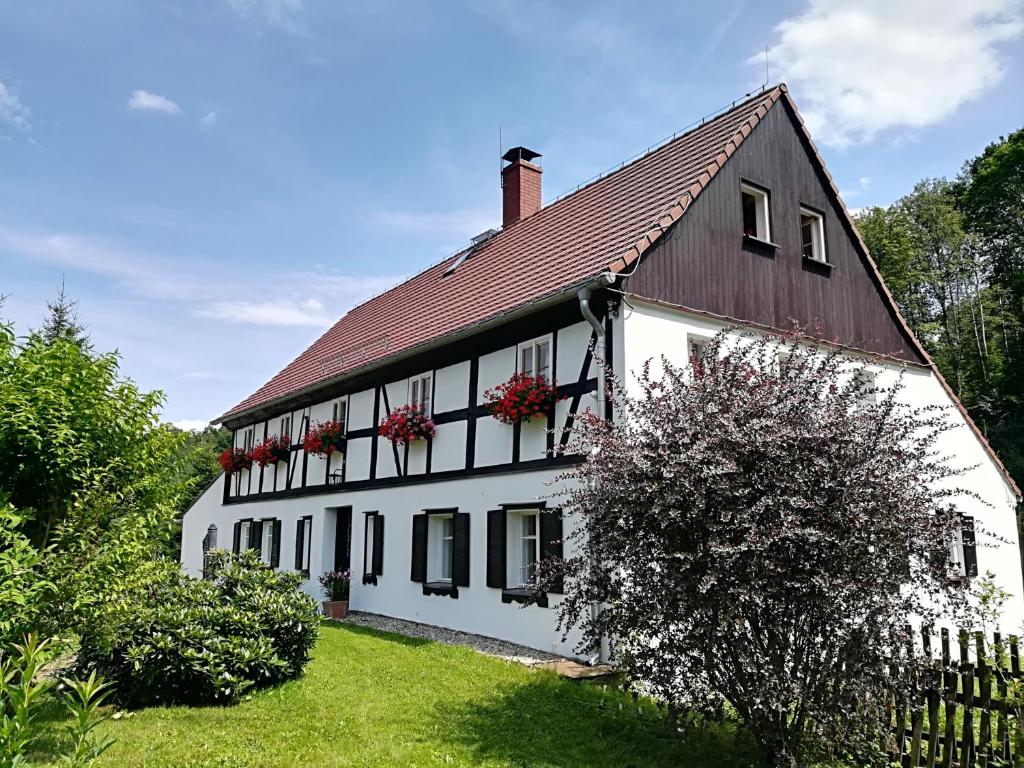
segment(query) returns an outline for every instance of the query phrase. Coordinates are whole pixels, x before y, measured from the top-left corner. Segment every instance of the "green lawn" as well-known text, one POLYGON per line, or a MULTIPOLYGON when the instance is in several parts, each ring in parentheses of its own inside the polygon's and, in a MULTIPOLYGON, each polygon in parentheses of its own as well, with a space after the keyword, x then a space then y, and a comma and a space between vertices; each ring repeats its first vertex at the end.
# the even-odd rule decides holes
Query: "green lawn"
MULTIPOLYGON (((630 697, 598 685, 564 680, 550 673, 487 657, 468 649, 388 634, 350 625, 324 624, 313 658, 303 678, 257 694, 234 708, 152 708, 104 725, 103 733, 118 740, 100 763, 105 766, 161 766, 183 768, 386 766, 615 766, 746 766, 754 764, 749 745, 728 727, 713 727, 685 742, 674 738, 656 708, 646 704, 640 718, 630 697)), ((60 723, 53 721, 55 739, 60 723)))

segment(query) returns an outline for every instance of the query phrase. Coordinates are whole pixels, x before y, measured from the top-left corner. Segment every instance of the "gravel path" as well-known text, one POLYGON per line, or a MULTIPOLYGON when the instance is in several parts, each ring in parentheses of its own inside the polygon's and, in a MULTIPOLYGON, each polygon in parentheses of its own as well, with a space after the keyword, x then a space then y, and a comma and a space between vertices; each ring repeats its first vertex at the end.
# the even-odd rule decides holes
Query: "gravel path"
POLYGON ((445 628, 364 612, 351 612, 344 621, 382 631, 449 644, 468 647, 488 655, 497 657, 529 666, 543 662, 561 660, 563 657, 497 639, 445 628))

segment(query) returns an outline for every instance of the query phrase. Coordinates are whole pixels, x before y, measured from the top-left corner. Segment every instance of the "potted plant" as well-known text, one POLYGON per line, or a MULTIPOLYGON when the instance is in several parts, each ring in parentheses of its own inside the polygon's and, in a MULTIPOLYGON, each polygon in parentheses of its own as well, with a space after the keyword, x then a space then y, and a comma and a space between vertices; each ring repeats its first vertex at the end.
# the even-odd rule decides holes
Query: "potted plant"
POLYGON ((254 447, 252 451, 252 460, 261 467, 266 467, 281 462, 287 462, 289 459, 289 448, 283 440, 275 435, 266 439, 254 447))
POLYGON ((484 394, 487 409, 494 418, 506 424, 528 421, 535 416, 542 415, 546 417, 551 411, 559 398, 556 388, 550 384, 542 377, 516 373, 506 382, 493 389, 486 390, 484 394))
POLYGON ((350 571, 327 571, 318 578, 326 598, 322 604, 324 615, 328 618, 336 620, 344 619, 347 615, 350 583, 350 571))
POLYGON ((379 426, 379 434, 397 445, 410 443, 423 439, 435 437, 435 423, 427 417, 418 406, 405 405, 393 410, 388 416, 384 418, 379 426))
POLYGON ((253 460, 252 453, 240 448, 228 448, 223 451, 218 458, 218 462, 226 474, 230 475, 241 470, 251 468, 253 460))
POLYGON ((303 440, 303 447, 307 453, 326 458, 336 451, 341 452, 344 444, 344 435, 341 425, 336 421, 332 420, 318 423, 310 427, 303 440))

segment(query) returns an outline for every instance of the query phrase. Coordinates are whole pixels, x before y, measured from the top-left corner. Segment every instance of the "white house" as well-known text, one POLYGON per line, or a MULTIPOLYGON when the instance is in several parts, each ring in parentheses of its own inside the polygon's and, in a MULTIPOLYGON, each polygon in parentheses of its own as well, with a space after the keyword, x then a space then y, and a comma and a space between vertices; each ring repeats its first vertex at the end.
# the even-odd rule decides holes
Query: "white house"
POLYGON ((574 655, 572 638, 563 644, 554 625, 559 594, 544 594, 537 605, 522 606, 538 559, 561 554, 562 531, 570 526, 552 500, 555 476, 578 458, 563 451, 574 415, 586 408, 612 413, 599 396, 601 372, 592 360, 592 345, 627 379, 649 358, 663 354, 684 362, 692 345, 735 323, 757 329, 790 329, 794 320, 819 329, 853 356, 870 360, 883 382, 903 371, 913 401, 949 404, 957 426, 947 437, 951 451, 971 469, 964 480, 981 498, 965 518, 965 535, 953 548, 968 573, 993 571, 1001 585, 1016 596, 1006 622, 1016 627, 1024 619, 1021 564, 1015 514, 1020 492, 903 321, 838 196, 784 85, 759 93, 561 199, 542 207, 539 155, 519 146, 504 155, 502 228, 477 237, 468 248, 352 310, 278 374, 218 420, 234 432, 234 446, 247 449, 274 435, 287 439, 289 461, 237 471, 213 484, 183 518, 182 563, 193 574, 202 569, 204 537, 215 535, 220 548, 259 548, 270 566, 307 572, 307 592, 320 597, 316 577, 326 570, 352 568, 351 608, 492 636, 565 655, 574 655), (564 396, 547 418, 509 426, 489 415, 483 394, 520 372, 543 375, 564 396), (378 425, 394 408, 407 403, 421 407, 436 425, 435 437, 398 447, 378 434, 378 425), (343 448, 326 459, 304 452, 303 438, 311 425, 334 419, 343 427, 343 448), (972 518, 1005 541, 974 544, 972 518))

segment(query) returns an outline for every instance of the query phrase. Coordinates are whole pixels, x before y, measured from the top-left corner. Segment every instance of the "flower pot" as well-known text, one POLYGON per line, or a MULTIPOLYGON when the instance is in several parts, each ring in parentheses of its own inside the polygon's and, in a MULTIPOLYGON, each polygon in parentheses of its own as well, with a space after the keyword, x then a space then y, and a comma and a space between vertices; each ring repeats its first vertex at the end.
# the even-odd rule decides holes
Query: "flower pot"
POLYGON ((348 608, 348 600, 341 600, 337 601, 324 601, 322 604, 323 612, 326 618, 337 620, 343 619, 347 616, 348 608))

